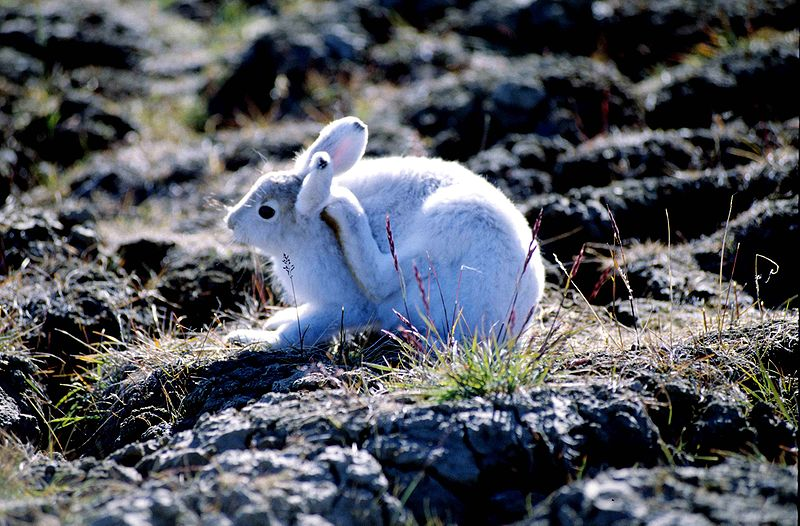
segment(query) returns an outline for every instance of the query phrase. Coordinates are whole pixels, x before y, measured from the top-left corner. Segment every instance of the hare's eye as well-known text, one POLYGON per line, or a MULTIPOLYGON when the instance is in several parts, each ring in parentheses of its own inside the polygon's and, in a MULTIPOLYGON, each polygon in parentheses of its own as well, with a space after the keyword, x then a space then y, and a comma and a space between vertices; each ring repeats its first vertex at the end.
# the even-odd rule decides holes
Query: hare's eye
POLYGON ((270 206, 266 205, 261 205, 258 210, 259 216, 264 219, 269 219, 274 216, 276 212, 274 208, 270 206))

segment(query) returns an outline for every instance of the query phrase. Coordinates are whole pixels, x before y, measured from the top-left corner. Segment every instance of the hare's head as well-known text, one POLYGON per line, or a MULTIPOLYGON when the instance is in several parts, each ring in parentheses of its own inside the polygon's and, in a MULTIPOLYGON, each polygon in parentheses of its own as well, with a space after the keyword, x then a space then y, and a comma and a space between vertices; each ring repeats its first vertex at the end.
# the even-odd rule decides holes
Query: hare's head
POLYGON ((323 129, 315 142, 297 158, 293 170, 268 173, 262 176, 236 205, 229 208, 225 221, 238 241, 255 246, 267 254, 278 255, 289 250, 300 243, 307 242, 315 229, 322 228, 321 212, 330 196, 330 190, 333 177, 349 170, 363 155, 367 141, 367 126, 354 116, 333 121, 323 129))

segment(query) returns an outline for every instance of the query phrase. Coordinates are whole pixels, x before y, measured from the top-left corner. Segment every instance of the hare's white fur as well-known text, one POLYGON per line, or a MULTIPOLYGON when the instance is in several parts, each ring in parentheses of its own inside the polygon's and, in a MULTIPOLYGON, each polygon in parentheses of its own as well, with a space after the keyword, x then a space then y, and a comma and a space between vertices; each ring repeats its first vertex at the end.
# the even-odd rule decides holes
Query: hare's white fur
POLYGON ((367 141, 367 126, 352 116, 327 125, 309 149, 299 156, 292 171, 269 173, 261 177, 239 203, 230 209, 226 219, 237 240, 254 245, 272 259, 274 277, 282 288, 285 302, 293 306, 270 317, 263 330, 234 331, 228 339, 245 342, 258 341, 287 345, 312 344, 337 334, 340 330, 369 327, 394 328, 400 325, 397 310, 423 331, 431 321, 443 339, 455 325, 455 337, 508 336, 508 320, 516 320, 515 330, 520 331, 541 298, 545 274, 537 246, 523 274, 523 267, 533 238, 529 224, 512 203, 494 186, 457 163, 428 158, 396 157, 361 160, 367 141), (388 214, 400 272, 395 267, 386 232, 388 214), (418 287, 415 269, 424 287, 428 305, 418 287), (284 270, 284 253, 290 263, 291 272, 284 270))

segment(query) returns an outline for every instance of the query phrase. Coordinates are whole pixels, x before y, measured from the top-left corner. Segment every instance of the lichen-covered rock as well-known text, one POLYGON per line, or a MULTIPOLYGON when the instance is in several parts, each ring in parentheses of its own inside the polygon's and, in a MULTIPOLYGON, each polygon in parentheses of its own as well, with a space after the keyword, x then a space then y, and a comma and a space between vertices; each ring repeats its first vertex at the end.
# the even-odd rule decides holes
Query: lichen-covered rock
POLYGON ((503 146, 496 146, 479 153, 470 160, 467 165, 473 172, 483 176, 493 184, 501 189, 512 199, 521 200, 532 196, 547 193, 551 190, 551 176, 545 172, 530 168, 520 168, 520 159, 503 146))
POLYGON ((669 177, 679 170, 692 170, 700 167, 701 150, 676 134, 669 134, 662 132, 645 131, 640 132, 614 133, 596 138, 578 145, 574 150, 564 153, 557 162, 553 179, 553 189, 558 192, 564 192, 569 189, 587 186, 603 187, 614 181, 630 178, 669 177))
POLYGON ((101 2, 73 1, 50 1, 33 4, 22 4, 15 8, 5 8, 0 15, 0 45, 7 46, 41 59, 51 65, 57 64, 66 68, 75 68, 88 65, 95 65, 125 69, 133 67, 148 50, 153 41, 145 37, 146 31, 143 26, 144 14, 117 4, 112 8, 101 2))
POLYGON ((42 395, 42 389, 35 377, 39 371, 32 361, 20 350, 14 350, 6 347, 7 343, 0 343, 0 430, 13 436, 22 441, 38 444, 42 436, 42 413, 41 406, 43 402, 42 395))
POLYGON ((167 303, 169 310, 182 319, 182 324, 186 327, 199 329, 212 323, 219 312, 239 312, 254 290, 254 273, 259 270, 253 268, 253 260, 248 254, 234 253, 224 258, 215 250, 195 251, 172 250, 166 256, 162 263, 164 270, 159 279, 158 288, 160 295, 167 303))
MULTIPOLYGON (((390 81, 403 84, 414 81, 435 78, 449 71, 460 70, 469 65, 469 56, 465 49, 462 39, 455 33, 444 35, 431 35, 406 28, 395 30, 392 40, 373 46, 367 50, 369 65, 374 68, 376 74, 390 81)), ((373 35, 377 40, 380 36, 373 35)))
POLYGON ((0 77, 5 78, 15 84, 24 84, 28 79, 40 77, 44 72, 44 67, 41 61, 29 55, 19 52, 11 48, 5 47, 0 50, 0 77))
POLYGON ((669 135, 674 133, 700 150, 700 168, 708 168, 721 166, 727 169, 750 163, 770 152, 792 144, 792 129, 790 123, 760 123, 752 127, 740 120, 730 122, 716 123, 708 128, 693 129, 685 128, 678 130, 660 132, 669 135))
POLYGON ((748 209, 751 202, 788 191, 791 187, 791 175, 797 168, 797 153, 790 150, 781 150, 763 160, 729 170, 720 168, 698 172, 683 172, 669 178, 626 179, 603 187, 574 189, 562 195, 552 194, 532 197, 525 205, 529 222, 533 222, 542 209, 544 213, 540 237, 554 241, 543 246, 544 253, 556 253, 562 261, 577 253, 583 244, 592 242, 613 243, 614 229, 609 211, 613 216, 622 238, 645 240, 666 240, 668 234, 665 210, 669 211, 671 235, 693 240, 724 227, 731 202, 731 196, 735 194, 732 211, 734 217, 748 209))
POLYGON ((298 4, 295 10, 278 19, 272 20, 254 40, 241 56, 229 75, 212 89, 208 99, 207 110, 209 115, 229 124, 235 123, 237 115, 255 117, 273 110, 280 116, 290 115, 295 116, 305 115, 302 106, 312 101, 317 104, 323 101, 315 100, 316 92, 308 83, 311 75, 346 75, 355 65, 364 61, 365 51, 372 38, 359 24, 357 12, 344 3, 326 2, 321 4, 298 4))
POLYGON ((141 312, 134 308, 137 296, 131 285, 124 278, 109 271, 102 272, 92 268, 86 269, 74 268, 56 274, 55 278, 61 281, 63 288, 59 288, 54 282, 45 281, 25 287, 19 291, 19 307, 25 323, 37 328, 25 335, 34 351, 53 357, 53 365, 60 374, 68 373, 76 364, 76 356, 93 353, 92 344, 130 336, 133 326, 146 327, 147 323, 141 312))
POLYGON ((566 52, 576 55, 590 55, 598 47, 599 27, 594 20, 592 2, 587 0, 559 0, 551 2, 521 1, 502 1, 480 0, 473 2, 466 14, 453 13, 449 21, 451 25, 461 27, 466 34, 482 39, 494 47, 517 54, 528 53, 540 53, 546 50, 557 52, 566 52))
POLYGON ((630 91, 631 86, 613 66, 578 57, 530 57, 510 59, 488 56, 473 68, 459 75, 447 75, 434 81, 423 81, 410 86, 405 112, 409 121, 423 134, 433 139, 436 153, 446 158, 466 160, 486 146, 491 146, 512 134, 536 134, 548 137, 563 137, 573 142, 579 142, 616 126, 626 126, 641 122, 641 112, 630 91))
POLYGON ((796 198, 759 200, 731 222, 726 229, 715 233, 694 247, 696 261, 706 270, 719 272, 720 260, 720 250, 724 248, 722 271, 726 279, 733 279, 744 284, 749 294, 760 299, 770 306, 779 306, 793 298, 800 284, 797 274, 789 270, 797 257, 794 248, 798 233, 798 204, 796 198))
POLYGON ((51 258, 92 258, 98 254, 99 235, 95 232, 94 218, 90 210, 70 209, 65 207, 61 214, 35 208, 22 211, 13 205, 0 209, 0 242, 3 250, 0 254, 0 277, 18 268, 27 258, 42 263, 51 258))
MULTIPOLYGON (((588 477, 613 467, 652 466, 665 461, 664 448, 675 449, 674 460, 691 463, 696 458, 710 458, 712 443, 727 451, 746 451, 763 443, 776 451, 793 440, 790 432, 777 439, 761 413, 744 413, 732 399, 696 393, 690 385, 674 383, 666 391, 663 383, 653 377, 627 384, 615 393, 598 384, 580 388, 538 389, 513 398, 419 405, 397 397, 363 399, 329 391, 283 395, 267 393, 254 403, 259 391, 240 358, 234 358, 191 374, 209 377, 181 388, 189 390, 192 401, 182 406, 187 419, 177 427, 185 429, 136 453, 128 447, 112 455, 144 473, 169 473, 177 469, 203 473, 218 465, 220 454, 231 459, 250 449, 282 452, 292 458, 296 447, 304 447, 308 459, 333 445, 367 453, 371 463, 377 460, 389 482, 368 482, 374 492, 407 490, 407 506, 420 519, 431 511, 458 521, 471 516, 480 523, 507 522, 524 516, 526 498, 538 503, 581 470, 588 477), (232 396, 236 384, 251 390, 242 397, 232 396), (202 409, 197 403, 208 400, 202 409), (225 365, 229 374, 220 373, 225 365)), ((290 365, 286 357, 274 356, 276 370, 266 367, 261 394, 269 391, 267 384, 299 367, 300 359, 290 365)), ((124 407, 134 407, 138 402, 123 393, 124 407)), ((252 354, 243 358, 268 362, 270 356, 252 354)))
POLYGON ((596 477, 571 484, 554 493, 544 502, 534 508, 530 518, 515 524, 531 526, 559 525, 666 524, 796 524, 797 469, 734 459, 712 468, 677 467, 673 468, 609 470, 596 477))
POLYGON ((593 3, 592 10, 601 34, 603 49, 624 74, 633 79, 639 79, 651 72, 654 66, 672 62, 677 55, 691 52, 695 46, 729 44, 739 38, 744 38, 761 28, 779 28, 786 31, 794 30, 796 25, 791 22, 798 14, 797 4, 788 0, 775 0, 753 3, 746 0, 712 0, 701 2, 647 0, 635 2, 621 2, 605 1, 593 3))
POLYGON ((19 142, 35 151, 43 159, 65 166, 69 166, 84 156, 87 152, 106 149, 112 144, 120 141, 135 128, 129 121, 112 111, 102 108, 93 100, 80 96, 66 95, 53 113, 37 116, 18 134, 19 142))
POLYGON ((136 525, 504 524, 529 518, 534 524, 795 522, 796 478, 796 461, 797 324, 784 303, 798 288, 791 272, 797 211, 795 175, 800 136, 793 89, 797 61, 797 3, 790 0, 641 0, 633 2, 594 0, 360 0, 293 2, 182 0, 166 2, 44 0, 0 5, 0 289, 0 523, 136 525), (362 118, 371 128, 366 156, 421 155, 461 160, 521 204, 532 225, 544 207, 540 250, 565 262, 588 242, 579 274, 571 279, 595 304, 590 322, 568 289, 558 302, 560 271, 549 272, 537 336, 552 323, 541 362, 549 374, 540 384, 508 394, 440 402, 393 390, 393 375, 404 376, 405 355, 368 334, 352 334, 321 348, 228 348, 222 337, 237 324, 257 325, 271 296, 248 249, 229 249, 222 216, 264 170, 283 169, 317 134, 321 124, 348 113, 362 118))
POLYGON ((219 143, 220 156, 226 170, 233 172, 247 166, 252 168, 261 166, 266 158, 274 163, 289 162, 319 131, 319 125, 315 123, 289 121, 288 124, 279 123, 269 129, 220 130, 214 138, 219 143))
POLYGON ((645 106, 647 123, 651 128, 706 127, 711 124, 714 116, 730 112, 751 124, 773 120, 782 121, 795 116, 792 82, 787 82, 800 63, 797 33, 781 34, 769 40, 755 40, 742 47, 733 49, 698 65, 681 64, 637 85, 636 91, 645 106))
POLYGON ((120 148, 115 151, 94 156, 83 166, 72 174, 70 181, 70 187, 74 196, 80 198, 92 197, 95 201, 106 195, 116 204, 122 201, 139 204, 151 197, 167 197, 175 199, 186 193, 182 185, 194 183, 211 173, 211 164, 214 158, 214 150, 211 144, 206 141, 193 144, 177 144, 165 142, 148 145, 147 149, 141 146, 120 148))

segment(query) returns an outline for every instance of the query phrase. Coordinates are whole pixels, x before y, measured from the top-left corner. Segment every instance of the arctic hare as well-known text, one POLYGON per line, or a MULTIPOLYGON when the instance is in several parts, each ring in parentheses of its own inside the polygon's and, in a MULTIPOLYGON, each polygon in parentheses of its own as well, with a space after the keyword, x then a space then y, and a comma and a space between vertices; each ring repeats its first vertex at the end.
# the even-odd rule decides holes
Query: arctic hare
POLYGON ((289 307, 268 318, 264 329, 232 331, 228 339, 242 343, 258 341, 284 345, 311 344, 338 334, 342 330, 368 327, 395 328, 400 324, 398 312, 422 331, 435 328, 440 337, 498 337, 516 323, 515 331, 521 330, 541 298, 544 279, 543 265, 526 219, 497 188, 459 164, 438 159, 413 157, 393 157, 362 160, 367 141, 367 126, 357 118, 347 116, 324 127, 316 141, 298 157, 292 170, 264 174, 235 206, 230 208, 225 221, 238 241, 252 245, 271 258, 273 274, 289 307))

